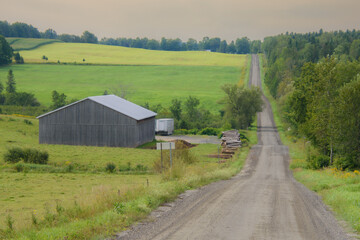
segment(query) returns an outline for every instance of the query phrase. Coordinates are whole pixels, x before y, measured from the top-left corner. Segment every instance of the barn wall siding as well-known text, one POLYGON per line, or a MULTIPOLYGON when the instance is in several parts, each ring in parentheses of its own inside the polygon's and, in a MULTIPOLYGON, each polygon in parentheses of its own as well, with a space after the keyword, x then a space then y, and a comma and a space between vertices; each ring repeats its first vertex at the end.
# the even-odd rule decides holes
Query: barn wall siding
POLYGON ((55 144, 78 145, 99 146, 122 147, 134 147, 153 140, 155 135, 154 129, 155 119, 154 117, 140 121, 137 121, 125 115, 104 106, 88 99, 60 110, 44 116, 39 119, 39 143, 44 144, 55 144))

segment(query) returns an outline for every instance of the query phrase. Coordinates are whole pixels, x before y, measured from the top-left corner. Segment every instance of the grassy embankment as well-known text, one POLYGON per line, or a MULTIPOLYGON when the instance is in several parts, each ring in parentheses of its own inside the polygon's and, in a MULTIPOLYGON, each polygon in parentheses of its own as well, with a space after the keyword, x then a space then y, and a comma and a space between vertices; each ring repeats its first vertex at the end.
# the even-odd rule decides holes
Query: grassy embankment
MULTIPOLYGON (((92 44, 70 43, 60 43, 56 42, 42 46, 32 50, 19 52, 24 58, 26 64, 0 68, 0 78, 6 79, 8 68, 13 70, 17 84, 18 91, 32 92, 39 101, 46 106, 51 105, 51 92, 55 90, 65 93, 69 99, 80 99, 88 96, 101 95, 106 89, 111 93, 114 89, 127 91, 127 99, 138 104, 143 104, 148 101, 150 105, 161 104, 167 108, 173 98, 178 98, 183 100, 190 95, 198 97, 201 102, 201 106, 215 113, 222 107, 216 102, 224 95, 220 87, 226 83, 235 83, 244 78, 248 63, 246 55, 236 55, 195 51, 183 52, 157 51, 92 44), (55 64, 30 64, 33 63, 45 63, 50 62, 55 64), (48 57, 48 61, 42 60, 43 55, 48 57), (57 64, 58 59, 62 64, 57 64), (79 65, 84 63, 90 65, 79 65)), ((27 40, 21 39, 14 43, 27 40)))
MULTIPOLYGON (((296 180, 300 182, 310 189, 316 192, 321 196, 325 204, 327 204, 334 211, 337 218, 346 221, 353 231, 360 233, 360 176, 359 171, 349 172, 343 171, 333 168, 328 168, 320 170, 316 170, 308 169, 306 159, 307 152, 314 151, 310 145, 303 139, 297 139, 286 134, 287 129, 284 129, 284 125, 281 119, 277 104, 270 94, 264 83, 264 73, 263 70, 261 74, 263 87, 266 96, 269 100, 273 109, 274 117, 282 142, 289 147, 291 162, 290 167, 296 180)), ((264 59, 260 57, 261 65, 264 59)))
MULTIPOLYGON (((225 163, 217 164, 217 159, 207 158, 205 154, 215 154, 218 146, 209 144, 200 145, 191 149, 190 153, 198 159, 194 164, 175 167, 172 174, 168 173, 159 174, 153 171, 153 162, 159 159, 159 152, 151 149, 138 149, 51 145, 41 145, 37 143, 38 129, 38 121, 34 119, 27 119, 34 124, 26 124, 23 117, 0 115, 0 149, 1 156, 9 147, 29 147, 48 151, 51 159, 47 165, 28 165, 26 170, 16 173, 16 164, 0 163, 0 237, 8 238, 10 237, 26 239, 57 239, 67 237, 67 239, 87 239, 99 235, 104 236, 123 230, 133 222, 143 218, 152 210, 164 202, 172 200, 180 193, 188 189, 195 188, 216 180, 229 178, 240 170, 250 148, 244 147, 235 158, 225 163), (104 171, 107 162, 113 162, 118 169, 124 169, 130 161, 133 168, 139 163, 149 169, 144 172, 118 172, 111 174, 104 171), (13 222, 13 232, 9 228, 8 215, 13 222)), ((256 143, 256 129, 242 132, 249 137, 251 143, 256 143)))

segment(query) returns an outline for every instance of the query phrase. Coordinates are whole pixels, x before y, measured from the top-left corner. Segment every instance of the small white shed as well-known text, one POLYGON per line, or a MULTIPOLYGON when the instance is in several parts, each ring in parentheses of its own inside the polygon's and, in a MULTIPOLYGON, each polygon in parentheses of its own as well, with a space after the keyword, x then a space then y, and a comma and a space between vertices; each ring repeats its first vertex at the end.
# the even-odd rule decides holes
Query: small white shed
POLYGON ((164 118, 162 119, 156 119, 155 128, 155 133, 158 134, 165 135, 169 135, 173 134, 174 128, 174 119, 168 118, 164 118))

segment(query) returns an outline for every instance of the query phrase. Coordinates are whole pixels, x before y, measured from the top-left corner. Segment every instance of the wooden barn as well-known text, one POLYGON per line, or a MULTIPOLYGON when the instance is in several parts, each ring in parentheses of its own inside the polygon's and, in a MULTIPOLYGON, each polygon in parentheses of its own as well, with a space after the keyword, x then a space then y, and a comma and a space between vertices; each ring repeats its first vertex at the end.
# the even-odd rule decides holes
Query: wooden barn
POLYGON ((136 147, 140 145, 153 140, 155 136, 155 119, 156 113, 114 95, 105 95, 99 96, 89 97, 60 108, 42 115, 38 117, 39 121, 39 144, 87 145, 92 146, 129 147, 136 147))

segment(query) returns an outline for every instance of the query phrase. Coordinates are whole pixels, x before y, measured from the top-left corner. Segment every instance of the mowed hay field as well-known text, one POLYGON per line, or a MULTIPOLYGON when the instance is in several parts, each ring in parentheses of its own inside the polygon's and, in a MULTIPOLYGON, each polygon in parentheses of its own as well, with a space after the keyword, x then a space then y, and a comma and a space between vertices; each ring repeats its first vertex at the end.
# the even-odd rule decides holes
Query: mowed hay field
POLYGON ((33 63, 31 62, 43 63, 42 56, 46 56, 49 62, 57 63, 59 61, 62 63, 79 63, 98 64, 121 65, 162 65, 171 66, 175 65, 198 66, 230 66, 239 67, 244 63, 243 55, 239 55, 218 53, 214 53, 203 51, 159 51, 133 48, 129 48, 117 46, 112 46, 95 44, 75 43, 52 43, 40 47, 33 50, 20 52, 26 62, 33 63))
MULTIPOLYGON (((24 58, 26 65, 14 65, 0 68, 0 79, 6 79, 8 69, 13 70, 19 91, 25 91, 34 93, 36 98, 45 106, 51 106, 51 91, 56 90, 67 95, 69 99, 81 99, 89 96, 100 95, 106 90, 110 93, 123 88, 127 93, 127 99, 141 105, 147 102, 151 105, 160 104, 167 107, 173 98, 184 99, 190 95, 198 97, 202 107, 216 113, 222 107, 216 102, 224 96, 221 86, 227 83, 236 83, 243 82, 248 72, 249 56, 245 55, 226 54, 201 51, 173 52, 168 51, 159 51, 92 44, 51 42, 31 50, 19 51, 24 58), (47 61, 42 59, 43 55, 47 57, 47 61), (52 64, 38 64, 40 63, 54 63, 52 64)), ((18 43, 31 46, 38 44, 35 39, 15 39, 14 45, 18 43)))
POLYGON ((202 106, 209 110, 216 111, 220 109, 220 105, 216 102, 225 95, 220 87, 226 83, 235 83, 239 81, 241 77, 242 71, 240 67, 196 66, 97 66, 75 65, 28 64, 19 65, 20 64, 0 68, 0 79, 6 79, 8 70, 12 69, 16 79, 18 91, 25 91, 34 93, 36 98, 43 104, 47 106, 51 105, 51 92, 54 90, 66 94, 69 99, 81 99, 90 96, 102 95, 106 89, 110 94, 113 89, 121 89, 125 88, 127 92, 127 99, 141 105, 148 101, 152 105, 161 103, 164 106, 168 106, 173 98, 177 98, 184 99, 190 95, 195 96, 199 98, 202 106))

